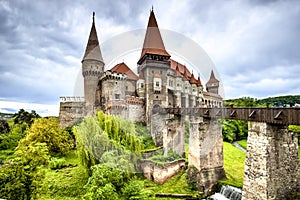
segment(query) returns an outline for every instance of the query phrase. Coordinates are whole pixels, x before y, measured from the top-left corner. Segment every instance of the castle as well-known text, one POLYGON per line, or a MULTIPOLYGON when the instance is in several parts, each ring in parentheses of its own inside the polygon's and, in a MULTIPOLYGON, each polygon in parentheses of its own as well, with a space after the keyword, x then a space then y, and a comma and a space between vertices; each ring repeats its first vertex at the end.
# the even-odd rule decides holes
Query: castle
POLYGON ((186 66, 172 59, 170 54, 166 51, 153 10, 151 10, 141 55, 137 62, 137 74, 130 69, 124 62, 118 64, 109 70, 105 70, 105 65, 98 39, 95 25, 94 14, 91 30, 82 63, 82 75, 84 79, 84 97, 60 97, 60 112, 59 116, 61 125, 63 127, 71 126, 81 117, 93 115, 96 111, 101 110, 108 114, 119 115, 127 119, 144 122, 149 126, 151 119, 151 110, 156 107, 173 107, 177 108, 186 107, 192 108, 203 107, 222 107, 222 98, 219 94, 219 83, 212 70, 210 78, 206 84, 206 92, 204 89, 199 76, 196 78, 194 74, 190 72, 186 66))

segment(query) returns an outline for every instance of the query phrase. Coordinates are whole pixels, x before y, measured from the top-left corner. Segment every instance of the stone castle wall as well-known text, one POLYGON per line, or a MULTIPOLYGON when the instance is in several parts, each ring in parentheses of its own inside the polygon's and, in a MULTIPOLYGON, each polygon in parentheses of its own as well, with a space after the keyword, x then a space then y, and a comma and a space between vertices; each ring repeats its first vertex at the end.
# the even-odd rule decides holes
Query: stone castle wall
POLYGON ((175 175, 180 172, 180 170, 185 168, 185 159, 181 159, 183 160, 177 160, 169 163, 164 166, 159 166, 155 165, 152 161, 142 161, 140 165, 145 177, 149 180, 152 180, 157 183, 162 184, 166 182, 168 180, 175 175))
POLYGON ((205 194, 209 194, 218 181, 226 177, 225 172, 223 166, 223 149, 222 128, 220 123, 215 120, 199 119, 192 118, 190 125, 189 152, 189 169, 188 174, 190 182, 195 182, 196 186, 199 190, 203 190, 205 194))
POLYGON ((79 119, 85 116, 85 102, 83 101, 74 101, 75 99, 75 97, 67 97, 70 99, 63 101, 60 102, 59 121, 62 128, 68 127, 74 125, 75 122, 79 119))
POLYGON ((287 126, 275 125, 259 122, 248 122, 249 131, 248 134, 247 151, 245 169, 243 191, 243 200, 254 199, 285 199, 293 192, 300 191, 300 168, 298 156, 298 149, 297 134, 288 131, 287 126))

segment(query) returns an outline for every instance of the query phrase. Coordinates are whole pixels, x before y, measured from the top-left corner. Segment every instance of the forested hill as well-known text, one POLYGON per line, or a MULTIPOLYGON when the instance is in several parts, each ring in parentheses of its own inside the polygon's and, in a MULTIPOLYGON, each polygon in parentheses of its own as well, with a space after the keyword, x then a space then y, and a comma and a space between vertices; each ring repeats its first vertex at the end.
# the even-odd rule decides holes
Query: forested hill
POLYGON ((232 105, 234 107, 292 107, 296 105, 294 104, 300 104, 300 95, 288 95, 286 96, 270 97, 262 99, 258 99, 249 97, 244 97, 236 99, 234 99, 224 100, 224 106, 228 106, 232 105))

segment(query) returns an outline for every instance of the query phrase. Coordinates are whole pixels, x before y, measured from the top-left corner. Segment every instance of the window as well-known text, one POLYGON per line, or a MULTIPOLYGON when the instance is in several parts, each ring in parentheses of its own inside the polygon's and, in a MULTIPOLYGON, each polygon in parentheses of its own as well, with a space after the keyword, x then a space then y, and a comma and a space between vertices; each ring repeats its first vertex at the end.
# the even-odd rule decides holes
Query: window
POLYGON ((159 86, 159 82, 157 80, 156 85, 157 86, 159 86))
POLYGON ((126 86, 126 90, 128 90, 128 86, 126 86))
POLYGON ((120 94, 115 94, 115 99, 120 99, 120 94))
POLYGON ((141 88, 145 87, 144 86, 143 82, 142 84, 141 82, 141 88))

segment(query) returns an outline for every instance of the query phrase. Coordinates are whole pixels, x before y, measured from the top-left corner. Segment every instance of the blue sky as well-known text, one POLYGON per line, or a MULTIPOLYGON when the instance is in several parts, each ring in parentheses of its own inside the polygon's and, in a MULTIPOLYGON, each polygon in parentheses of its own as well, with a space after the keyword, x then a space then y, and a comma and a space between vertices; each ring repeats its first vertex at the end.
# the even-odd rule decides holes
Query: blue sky
MULTIPOLYGON (((48 1, 44 0, 36 1, 0 0, 0 7, 0 101, 0 111, 11 111, 15 109, 24 108, 28 110, 34 110, 43 115, 58 115, 59 109, 59 96, 73 96, 77 78, 80 74, 81 62, 91 25, 91 12, 96 11, 96 27, 101 44, 119 35, 129 31, 146 28, 147 22, 152 4, 160 28, 173 31, 191 39, 203 49, 214 63, 218 78, 223 82, 225 98, 234 98, 246 96, 261 98, 272 96, 292 94, 300 94, 300 5, 299 1, 261 1, 257 0, 205 1, 140 1, 136 0, 128 1, 101 1, 58 0, 48 1)), ((123 61, 128 62, 130 67, 135 68, 137 59, 132 54, 130 58, 123 58, 117 62, 123 61)))

